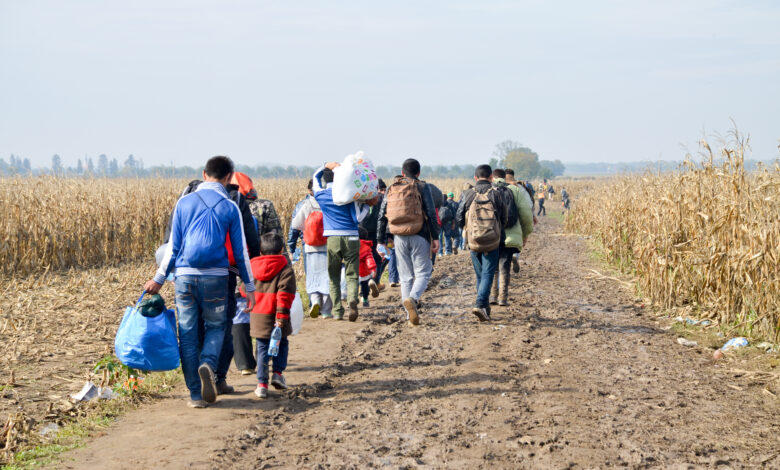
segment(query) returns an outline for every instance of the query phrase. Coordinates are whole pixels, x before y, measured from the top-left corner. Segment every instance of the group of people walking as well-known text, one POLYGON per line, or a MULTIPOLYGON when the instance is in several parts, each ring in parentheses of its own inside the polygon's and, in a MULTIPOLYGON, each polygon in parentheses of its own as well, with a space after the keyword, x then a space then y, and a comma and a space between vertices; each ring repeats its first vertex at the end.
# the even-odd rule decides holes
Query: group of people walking
POLYGON ((414 159, 404 160, 401 173, 388 185, 379 179, 379 194, 371 200, 339 204, 333 202, 334 169, 340 164, 332 161, 318 168, 309 182, 306 197, 295 206, 286 244, 281 235, 281 224, 272 202, 259 198, 249 176, 235 172, 231 159, 219 155, 207 161, 202 180, 195 180, 186 187, 172 212, 169 233, 157 274, 143 286, 148 293, 156 294, 170 274, 174 274, 182 368, 190 395, 189 405, 198 409, 216 401, 218 395, 234 391, 225 379, 232 359, 243 374, 257 374, 256 396, 266 398, 268 387, 287 388, 284 375, 289 347, 290 311, 298 287, 289 254, 296 252, 301 241, 310 317, 358 320, 360 308, 370 306, 369 299, 387 288, 381 277, 388 268, 390 287, 400 287, 402 309, 411 327, 419 326, 424 295, 433 271, 436 255, 457 255, 459 249, 469 249, 477 283, 476 299, 471 311, 480 321, 490 321, 492 305, 509 306, 510 269, 518 273, 517 256, 535 224, 532 186, 515 180, 512 169, 492 169, 488 164, 476 167, 473 184, 469 183, 456 202, 454 193, 443 194, 436 186, 421 179, 421 164, 414 159), (276 355, 269 358, 271 331, 278 326, 284 333, 276 355), (274 362, 269 375, 268 361, 274 362))

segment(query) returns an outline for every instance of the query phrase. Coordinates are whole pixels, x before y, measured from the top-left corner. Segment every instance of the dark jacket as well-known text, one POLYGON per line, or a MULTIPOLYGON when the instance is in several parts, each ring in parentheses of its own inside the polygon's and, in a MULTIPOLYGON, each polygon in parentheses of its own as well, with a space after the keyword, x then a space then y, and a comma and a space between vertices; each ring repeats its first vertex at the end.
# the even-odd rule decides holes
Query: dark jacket
MULTIPOLYGON (((464 192, 459 205, 456 217, 457 225, 462 228, 465 227, 467 214, 471 204, 476 197, 477 192, 484 193, 488 191, 493 187, 490 181, 486 180, 478 180, 473 189, 469 189, 464 192)), ((505 228, 509 219, 508 209, 500 192, 496 191, 492 191, 488 196, 496 210, 499 220, 499 224, 501 228, 501 242, 505 241, 505 228)))
POLYGON ((379 219, 379 213, 384 199, 384 195, 380 193, 378 196, 378 202, 374 206, 370 208, 369 214, 360 222, 359 226, 365 229, 368 233, 369 239, 376 244, 377 240, 378 223, 379 219))
MULTIPOLYGON (((433 199, 430 187, 425 183, 417 180, 418 189, 422 197, 422 206, 424 218, 423 226, 418 234, 430 242, 435 239, 438 239, 441 227, 439 226, 433 199)), ((385 244, 387 240, 388 236, 392 236, 387 229, 388 223, 386 215, 387 198, 384 197, 378 215, 377 239, 379 244, 385 244)))

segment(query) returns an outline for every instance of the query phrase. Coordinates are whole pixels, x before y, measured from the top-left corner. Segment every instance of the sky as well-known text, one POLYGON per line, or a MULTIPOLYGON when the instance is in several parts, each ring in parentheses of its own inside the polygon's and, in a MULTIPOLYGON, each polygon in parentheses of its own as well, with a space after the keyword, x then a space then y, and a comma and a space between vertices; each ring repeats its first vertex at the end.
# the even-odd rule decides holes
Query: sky
POLYGON ((0 0, 0 157, 19 156, 30 158, 34 167, 50 165, 52 154, 59 154, 66 165, 75 165, 76 159, 103 153, 122 162, 131 153, 146 164, 202 165, 209 156, 225 154, 242 164, 316 165, 361 150, 377 164, 398 164, 411 155, 427 165, 483 163, 490 159, 497 143, 511 139, 535 150, 542 159, 570 162, 606 162, 682 159, 687 151, 695 152, 701 136, 729 132, 735 122, 742 132, 750 134, 753 158, 770 159, 777 157, 780 127, 780 1, 627 1, 611 0, 571 1, 426 0, 396 1, 202 1, 0 0))

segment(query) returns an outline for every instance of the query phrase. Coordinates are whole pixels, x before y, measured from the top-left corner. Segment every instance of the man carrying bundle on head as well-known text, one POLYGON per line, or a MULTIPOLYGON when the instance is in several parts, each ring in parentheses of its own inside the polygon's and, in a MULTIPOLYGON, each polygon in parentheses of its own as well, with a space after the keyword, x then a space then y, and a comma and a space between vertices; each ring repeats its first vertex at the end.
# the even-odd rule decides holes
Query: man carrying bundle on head
POLYGON ((505 237, 504 228, 507 224, 508 218, 508 211, 502 195, 492 187, 492 168, 488 165, 482 164, 476 168, 474 178, 476 182, 474 188, 464 192, 456 217, 459 227, 465 228, 477 282, 477 298, 472 312, 481 321, 487 321, 491 320, 490 313, 489 297, 499 258, 499 248, 505 237))
POLYGON ((315 171, 313 178, 313 186, 314 196, 321 209, 323 218, 323 236, 327 238, 327 246, 328 272, 330 280, 330 297, 333 304, 333 317, 337 320, 342 320, 344 313, 344 307, 341 301, 342 297, 341 286, 341 274, 342 262, 345 267, 347 286, 347 298, 350 312, 348 318, 352 323, 358 319, 359 259, 360 242, 359 237, 359 224, 368 213, 368 206, 357 201, 342 205, 336 204, 333 199, 333 193, 334 169, 341 165, 337 162, 329 162, 315 171))
POLYGON ((421 166, 418 161, 410 158, 403 162, 402 176, 398 177, 388 189, 379 212, 378 242, 384 248, 389 232, 393 236, 397 266, 401 284, 402 302, 411 325, 419 325, 418 304, 432 274, 432 255, 439 247, 439 230, 431 188, 419 179, 421 166))

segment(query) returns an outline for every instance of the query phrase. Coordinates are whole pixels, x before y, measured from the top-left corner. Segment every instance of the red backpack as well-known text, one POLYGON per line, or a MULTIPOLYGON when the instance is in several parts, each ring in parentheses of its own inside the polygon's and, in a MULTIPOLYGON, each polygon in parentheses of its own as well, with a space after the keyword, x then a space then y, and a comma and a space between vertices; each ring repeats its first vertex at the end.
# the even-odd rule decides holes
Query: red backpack
POLYGON ((305 244, 312 246, 324 246, 327 242, 327 238, 323 234, 324 232, 323 217, 322 211, 318 210, 309 214, 306 218, 303 237, 305 244))

